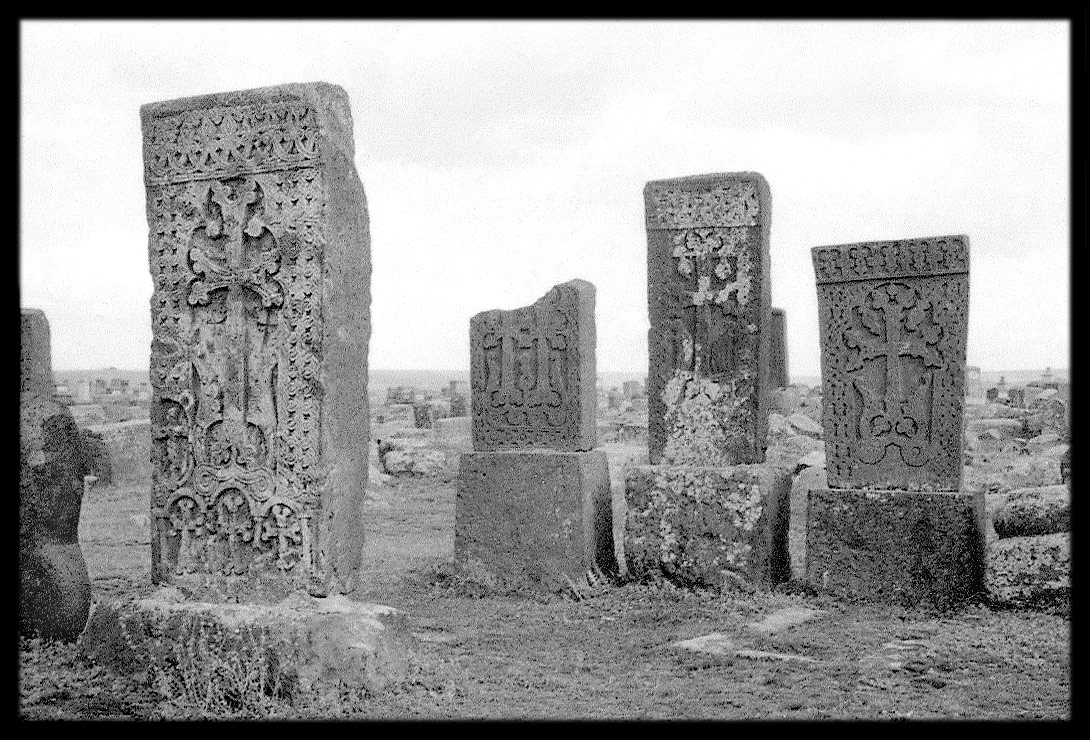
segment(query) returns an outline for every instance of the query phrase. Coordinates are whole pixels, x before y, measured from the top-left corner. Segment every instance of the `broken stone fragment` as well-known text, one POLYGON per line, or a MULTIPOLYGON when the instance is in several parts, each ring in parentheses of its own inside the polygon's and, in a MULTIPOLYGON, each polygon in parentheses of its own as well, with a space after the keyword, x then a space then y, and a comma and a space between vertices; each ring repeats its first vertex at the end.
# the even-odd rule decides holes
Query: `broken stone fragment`
POLYGON ((331 691, 358 690, 376 691, 405 677, 408 666, 408 652, 413 642, 407 616, 392 607, 353 601, 339 594, 317 599, 299 591, 277 604, 222 604, 186 601, 176 588, 161 588, 146 599, 98 602, 79 641, 80 653, 119 673, 150 671, 178 686, 195 675, 217 682, 216 666, 240 660, 254 670, 264 669, 269 684, 277 684, 289 691, 289 701, 302 694, 321 695, 331 691))
POLYGON ((1062 484, 1041 487, 1017 489, 1010 492, 1005 503, 995 514, 993 522, 996 533, 1001 538, 1043 535, 1070 531, 1070 492, 1067 486, 1062 484))
POLYGON ((1029 608, 1051 607, 1067 603, 1070 598, 1070 533, 1055 533, 1038 536, 1013 537, 996 541, 990 546, 987 559, 986 584, 988 595, 996 601, 1005 605, 1029 608))

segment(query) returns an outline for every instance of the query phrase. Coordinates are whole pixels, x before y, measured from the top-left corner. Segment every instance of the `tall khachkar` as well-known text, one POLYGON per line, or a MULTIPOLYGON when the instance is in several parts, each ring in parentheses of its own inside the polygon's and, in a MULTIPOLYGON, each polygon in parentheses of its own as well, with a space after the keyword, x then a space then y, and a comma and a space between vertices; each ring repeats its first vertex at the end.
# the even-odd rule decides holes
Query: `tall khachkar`
POLYGON ((155 288, 151 303, 153 338, 151 352, 153 475, 151 504, 153 579, 160 582, 187 573, 247 576, 278 574, 277 581, 335 576, 342 587, 352 580, 362 560, 362 506, 368 471, 367 353, 370 334, 370 248, 365 196, 353 163, 352 120, 347 96, 340 86, 308 83, 187 98, 142 106, 150 268, 155 288))
POLYGON ((455 514, 455 560, 462 566, 484 567, 503 582, 545 590, 561 589, 590 570, 615 571, 610 487, 607 454, 596 449, 595 288, 589 281, 572 280, 554 287, 533 305, 508 311, 494 310, 475 314, 470 323, 473 451, 461 454, 455 514))
POLYGON ((648 182, 644 190, 648 250, 649 368, 647 392, 650 465, 629 468, 625 482, 626 511, 624 549, 629 573, 638 576, 661 572, 677 581, 717 588, 740 577, 766 587, 788 577, 786 526, 790 471, 764 464, 769 410, 770 314, 769 241, 771 206, 769 185, 759 173, 744 172, 693 176, 648 182))
POLYGON ((824 394, 824 423, 829 489, 810 491, 807 532, 807 579, 845 597, 910 604, 928 602, 945 607, 976 593, 981 587, 983 494, 962 491, 962 426, 969 281, 968 237, 948 236, 820 247, 811 250, 817 283, 824 394))
POLYGON ((770 282, 769 269, 770 194, 767 182, 758 173, 737 173, 676 178, 647 183, 644 192, 648 246, 649 372, 648 377, 650 462, 702 465, 749 464, 763 462, 767 438, 770 282))

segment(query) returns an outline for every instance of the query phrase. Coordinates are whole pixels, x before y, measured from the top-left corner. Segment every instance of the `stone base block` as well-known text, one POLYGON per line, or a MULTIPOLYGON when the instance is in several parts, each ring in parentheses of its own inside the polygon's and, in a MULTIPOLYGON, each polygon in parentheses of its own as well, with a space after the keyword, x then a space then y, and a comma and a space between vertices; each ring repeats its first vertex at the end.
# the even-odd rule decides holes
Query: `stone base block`
POLYGON ((297 591, 279 604, 220 604, 186 601, 177 589, 165 587, 144 600, 97 602, 78 643, 81 653, 121 674, 148 671, 149 680, 167 683, 177 697, 191 690, 206 692, 239 690, 229 684, 240 666, 251 675, 261 675, 265 691, 275 691, 281 698, 323 697, 331 692, 376 691, 407 676, 408 650, 413 640, 406 615, 391 607, 352 601, 342 595, 318 599, 297 591))
POLYGON ((1070 531, 1070 490, 1066 484, 1030 488, 1016 489, 1009 493, 1005 504, 997 511, 993 520, 995 531, 1000 538, 1036 536, 1070 531))
POLYGON ((945 610, 983 590, 984 522, 984 496, 982 492, 922 492, 833 489, 811 489, 808 502, 806 574, 812 584, 845 599, 889 603, 905 606, 928 604, 945 610))
POLYGON ((1003 539, 993 543, 988 550, 986 573, 987 592, 994 601, 1009 606, 1032 608, 1062 606, 1070 600, 1070 533, 1055 533, 1038 536, 1022 536, 1003 539))
POLYGON ((549 591, 562 590, 570 581, 576 581, 595 568, 610 573, 617 572, 613 547, 611 498, 607 456, 603 451, 571 452, 536 450, 522 451, 472 452, 461 454, 455 516, 455 561, 462 566, 474 561, 502 583, 549 591))
POLYGON ((675 582, 715 589, 740 577, 754 585, 768 588, 789 578, 788 534, 791 481, 790 470, 764 464, 715 467, 661 465, 632 467, 627 472, 625 486, 624 552, 629 575, 638 578, 651 573, 661 573, 675 582))

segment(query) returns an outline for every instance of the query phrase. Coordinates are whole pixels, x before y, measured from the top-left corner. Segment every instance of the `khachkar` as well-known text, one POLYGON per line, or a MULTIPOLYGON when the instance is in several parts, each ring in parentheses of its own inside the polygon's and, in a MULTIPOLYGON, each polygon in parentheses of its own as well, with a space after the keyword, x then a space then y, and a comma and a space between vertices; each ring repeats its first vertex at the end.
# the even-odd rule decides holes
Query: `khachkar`
POLYGON ((614 572, 611 497, 606 453, 594 449, 596 442, 595 288, 590 282, 574 280, 556 286, 532 306, 506 311, 496 310, 479 313, 471 319, 471 408, 474 451, 460 455, 455 521, 455 558, 462 567, 484 568, 503 583, 555 591, 595 570, 614 572))
POLYGON ((784 309, 772 308, 770 312, 770 370, 769 383, 771 388, 786 388, 789 384, 786 341, 786 317, 784 309))
POLYGON ((769 264, 770 190, 763 176, 749 172, 695 176, 649 182, 644 189, 648 245, 649 363, 648 385, 650 465, 630 468, 626 475, 625 556, 629 573, 637 577, 659 571, 680 582, 716 587, 740 577, 761 585, 771 585, 788 577, 787 530, 790 471, 764 465, 767 431, 771 323, 769 264))
POLYGON ((968 238, 963 235, 816 247, 811 251, 817 281, 824 395, 824 431, 829 489, 810 491, 807 531, 807 578, 817 585, 847 597, 911 604, 928 602, 945 608, 981 590, 983 547, 983 494, 962 491, 962 428, 969 279, 968 238))
POLYGON ((84 487, 83 478, 89 471, 86 448, 71 412, 53 399, 54 387, 51 365, 49 328, 45 313, 35 309, 21 309, 19 526, 19 578, 20 586, 19 631, 21 635, 73 641, 84 628, 91 607, 91 586, 78 538, 78 529, 84 487))
POLYGON ((348 587, 361 563, 363 527, 360 518, 368 471, 367 355, 370 332, 370 251, 365 196, 353 163, 352 122, 347 95, 334 84, 310 83, 188 98, 142 106, 150 268, 155 288, 152 299, 151 408, 153 442, 152 535, 153 578, 159 583, 186 574, 250 577, 241 580, 288 583, 304 577, 348 587))

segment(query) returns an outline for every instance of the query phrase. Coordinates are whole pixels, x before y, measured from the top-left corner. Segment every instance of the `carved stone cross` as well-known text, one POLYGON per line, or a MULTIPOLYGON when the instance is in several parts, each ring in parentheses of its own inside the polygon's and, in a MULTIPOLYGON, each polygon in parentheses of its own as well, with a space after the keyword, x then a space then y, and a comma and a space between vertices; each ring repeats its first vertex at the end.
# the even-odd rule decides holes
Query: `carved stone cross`
POLYGON ((247 434, 247 386, 250 373, 249 329, 245 314, 245 293, 250 290, 260 298, 262 308, 266 310, 283 305, 283 289, 279 281, 271 277, 278 271, 280 256, 276 248, 261 249, 261 240, 269 231, 254 207, 260 203, 262 195, 256 181, 245 179, 240 181, 211 182, 209 186, 209 204, 202 246, 194 246, 189 252, 198 278, 191 283, 188 300, 191 305, 208 305, 213 292, 226 288, 228 309, 224 401, 223 413, 228 442, 232 449, 232 461, 244 467, 253 459, 257 451, 247 434))
POLYGON ((858 315, 864 328, 854 327, 844 332, 847 346, 859 352, 849 369, 861 369, 865 360, 885 359, 885 377, 881 392, 867 384, 862 377, 855 377, 854 384, 864 398, 860 420, 861 438, 857 454, 862 461, 873 464, 884 458, 888 444, 898 446, 905 463, 915 466, 924 464, 928 457, 925 450, 929 430, 930 372, 917 376, 916 383, 910 387, 910 368, 903 358, 918 358, 927 367, 940 367, 942 363, 936 346, 942 330, 929 320, 927 313, 930 304, 920 298, 916 291, 904 284, 888 283, 875 289, 858 315))

